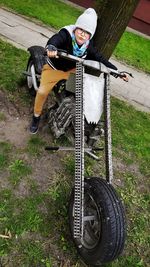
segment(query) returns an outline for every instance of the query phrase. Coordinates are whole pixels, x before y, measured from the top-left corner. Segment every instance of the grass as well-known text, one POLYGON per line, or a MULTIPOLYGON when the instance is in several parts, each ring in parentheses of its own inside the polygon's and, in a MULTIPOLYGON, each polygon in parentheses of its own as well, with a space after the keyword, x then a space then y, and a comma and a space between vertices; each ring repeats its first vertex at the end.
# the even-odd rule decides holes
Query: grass
POLYGON ((14 265, 19 264, 19 266, 52 266, 55 261, 54 252, 51 254, 49 250, 49 246, 54 246, 54 242, 58 243, 59 250, 67 253, 73 249, 69 249, 68 235, 69 229, 68 230, 67 207, 66 205, 70 186, 68 182, 63 178, 66 178, 61 175, 53 186, 44 191, 39 192, 39 188, 35 186, 31 186, 31 192, 29 196, 18 198, 15 194, 13 189, 0 189, 0 209, 1 215, 0 222, 1 220, 0 233, 6 236, 10 236, 9 240, 0 238, 0 255, 2 258, 2 262, 6 260, 8 255, 14 265), (11 257, 15 252, 15 259, 11 257))
POLYGON ((10 45, 6 42, 4 42, 0 40, 0 69, 1 73, 0 78, 0 88, 4 90, 7 90, 7 92, 11 93, 15 94, 14 93, 17 89, 19 86, 23 76, 22 75, 22 71, 26 69, 26 67, 28 55, 26 52, 20 49, 14 49, 14 47, 10 45), (9 54, 8 52, 9 50, 9 54), (9 69, 8 67, 9 65, 9 69))
MULTIPOLYGON (((41 162, 43 142, 39 137, 31 137, 24 150, 19 150, 8 142, 0 142, 0 170, 2 186, 0 190, 0 233, 9 238, 0 238, 0 251, 1 261, 3 265, 11 266, 36 266, 45 267, 60 266, 68 261, 70 262, 70 266, 83 267, 82 263, 78 258, 70 239, 68 225, 67 208, 68 198, 70 193, 74 170, 74 159, 70 156, 65 157, 61 155, 60 160, 64 161, 65 170, 59 170, 60 174, 55 175, 55 181, 45 183, 45 177, 42 177, 42 183, 38 185, 34 172, 34 163, 41 162), (21 194, 23 185, 25 189, 23 194, 21 194)), ((125 203, 126 210, 126 214, 128 221, 128 234, 126 247, 123 255, 112 263, 105 265, 108 267, 149 267, 149 246, 150 242, 149 237, 149 179, 150 168, 149 170, 150 115, 142 112, 137 111, 132 107, 119 100, 112 98, 112 114, 113 152, 117 162, 122 164, 123 168, 119 169, 115 168, 114 173, 116 178, 114 182, 121 179, 121 185, 117 189, 125 203)), ((11 63, 10 78, 13 74, 16 96, 10 99, 15 102, 18 92, 19 85, 18 81, 21 77, 22 70, 27 62, 22 63, 21 51, 4 42, 0 42, 5 56, 1 56, 1 66, 5 65, 5 69, 9 69, 7 63, 11 63), (16 61, 18 64, 17 69, 17 73, 14 71, 16 67, 16 61), (6 54, 9 60, 6 63, 6 54)), ((6 70, 1 78, 3 91, 9 94, 11 86, 11 79, 7 80, 7 75, 6 70)), ((86 174, 91 176, 93 167, 90 161, 86 159, 87 165, 86 174)), ((47 173, 48 178, 52 180, 51 173, 47 173)), ((24 60, 28 57, 23 53, 24 60)), ((39 170, 38 175, 42 175, 39 170)))
POLYGON ((23 160, 18 159, 14 161, 9 165, 10 178, 9 176, 9 178, 13 185, 17 185, 22 178, 27 176, 32 173, 31 167, 26 164, 23 160))
POLYGON ((4 113, 2 112, 0 112, 0 121, 5 121, 6 119, 6 117, 4 113))
POLYGON ((9 143, 5 142, 2 142, 1 140, 0 145, 0 170, 2 170, 7 166, 8 166, 9 153, 11 149, 11 145, 9 143))
POLYGON ((150 72, 150 63, 149 65, 150 59, 150 52, 149 54, 150 48, 150 40, 148 39, 146 39, 133 33, 128 32, 124 32, 119 43, 118 44, 114 52, 114 56, 118 59, 125 62, 130 65, 132 65, 139 69, 142 69, 143 71, 150 72))
MULTIPOLYGON (((2 5, 7 7, 23 15, 25 15, 31 18, 35 18, 47 25, 51 26, 58 29, 66 25, 73 24, 81 13, 81 11, 76 8, 57 0, 48 0, 44 1, 36 0, 21 1, 17 0, 1 0, 0 2, 2 5)), ((150 71, 150 41, 140 36, 138 36, 130 32, 125 32, 119 42, 115 50, 113 55, 118 59, 126 62, 126 63, 149 73, 150 71)))
MULTIPOLYGON (((0 254, 3 259, 5 258, 8 253, 13 254, 11 253, 16 253, 16 257, 15 261, 12 257, 12 262, 15 266, 16 263, 21 264, 18 266, 35 266, 44 260, 44 253, 41 240, 39 238, 43 228, 43 223, 46 224, 46 219, 44 223, 45 216, 41 212, 38 207, 43 201, 43 197, 37 193, 34 192, 33 196, 27 197, 24 199, 18 199, 12 192, 12 190, 5 189, 1 191, 0 198, 1 224, 0 231, 6 235, 9 233, 11 234, 11 239, 1 239, 0 254), (37 235, 38 231, 40 233, 37 235), (31 237, 34 236, 34 239, 31 237)), ((43 263, 39 266, 45 266, 43 263)))
POLYGON ((150 128, 150 115, 143 112, 137 112, 134 108, 127 104, 121 101, 119 101, 113 98, 112 105, 112 116, 113 138, 113 143, 115 156, 119 150, 119 155, 125 162, 130 164, 137 163, 142 174, 148 177, 150 173, 149 157, 150 153, 150 134, 149 136, 150 128))
POLYGON ((28 141, 27 150, 32 156, 40 156, 41 152, 42 153, 44 145, 46 145, 46 141, 45 143, 40 137, 35 136, 31 137, 28 141))
POLYGON ((9 0, 5 1, 1 0, 0 3, 5 6, 12 9, 21 14, 24 15, 28 16, 28 17, 37 19, 50 26, 58 29, 68 24, 69 23, 73 24, 75 20, 81 13, 78 9, 70 6, 60 1, 52 0, 47 0, 43 1, 39 0, 33 0, 21 1, 17 0, 13 1, 9 0))

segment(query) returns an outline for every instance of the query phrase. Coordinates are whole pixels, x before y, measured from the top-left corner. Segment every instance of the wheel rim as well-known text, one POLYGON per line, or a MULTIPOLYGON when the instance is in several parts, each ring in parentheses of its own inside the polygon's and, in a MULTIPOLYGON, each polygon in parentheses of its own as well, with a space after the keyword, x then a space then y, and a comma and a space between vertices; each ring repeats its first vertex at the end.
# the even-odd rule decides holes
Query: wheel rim
MULTIPOLYGON (((33 85, 32 77, 31 76, 27 76, 27 85, 29 89, 31 89, 33 85)), ((33 65, 31 61, 28 66, 27 72, 28 71, 30 74, 31 72, 31 68, 33 65)))
POLYGON ((95 217, 91 220, 85 221, 84 224, 83 237, 82 244, 85 248, 90 249, 92 249, 96 247, 99 242, 101 235, 101 226, 102 228, 101 219, 101 215, 98 208, 97 204, 93 198, 91 194, 87 193, 85 194, 84 211, 84 216, 93 216, 95 217))

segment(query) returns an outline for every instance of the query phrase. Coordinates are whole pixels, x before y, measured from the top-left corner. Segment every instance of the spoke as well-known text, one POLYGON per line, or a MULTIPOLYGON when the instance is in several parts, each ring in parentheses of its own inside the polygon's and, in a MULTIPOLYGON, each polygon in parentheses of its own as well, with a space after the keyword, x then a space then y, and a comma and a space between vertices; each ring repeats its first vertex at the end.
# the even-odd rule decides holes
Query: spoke
POLYGON ((101 217, 96 203, 91 195, 87 193, 86 195, 85 193, 84 211, 85 216, 83 217, 84 227, 83 242, 83 246, 89 249, 90 249, 94 248, 97 244, 99 240, 101 233, 101 217))
MULTIPOLYGON (((84 216, 83 219, 84 222, 89 221, 96 221, 96 216, 92 215, 88 216, 84 216)), ((97 219, 97 221, 98 221, 98 220, 97 219)))

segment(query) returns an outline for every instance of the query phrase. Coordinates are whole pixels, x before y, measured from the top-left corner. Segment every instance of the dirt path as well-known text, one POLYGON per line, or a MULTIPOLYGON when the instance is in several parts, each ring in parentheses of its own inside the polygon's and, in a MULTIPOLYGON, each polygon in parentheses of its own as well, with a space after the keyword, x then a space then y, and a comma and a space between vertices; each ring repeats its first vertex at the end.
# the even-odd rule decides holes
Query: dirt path
POLYGON ((4 117, 0 122, 0 140, 3 141, 7 141, 13 144, 14 146, 19 147, 23 147, 27 144, 26 143, 29 138, 29 133, 27 130, 29 122, 28 110, 21 111, 19 106, 15 104, 7 98, 7 96, 1 90, 0 93, 0 105, 1 115, 2 113, 4 117))
POLYGON ((25 159, 32 165, 33 169, 33 175, 38 182, 42 179, 42 183, 44 187, 44 177, 48 177, 48 173, 50 170, 50 176, 53 176, 57 171, 61 169, 61 158, 59 154, 50 154, 45 151, 44 147, 52 142, 52 137, 47 129, 46 131, 40 129, 39 133, 36 135, 31 135, 29 131, 29 125, 31 120, 32 114, 32 106, 28 105, 28 107, 23 106, 22 107, 18 101, 15 102, 9 99, 4 92, 0 91, 0 107, 1 113, 3 118, 0 121, 0 142, 7 142, 11 144, 17 152, 19 157, 25 159), (40 148, 40 156, 38 157, 34 156, 30 157, 26 151, 28 144, 33 138, 38 138, 43 140, 43 144, 40 148))

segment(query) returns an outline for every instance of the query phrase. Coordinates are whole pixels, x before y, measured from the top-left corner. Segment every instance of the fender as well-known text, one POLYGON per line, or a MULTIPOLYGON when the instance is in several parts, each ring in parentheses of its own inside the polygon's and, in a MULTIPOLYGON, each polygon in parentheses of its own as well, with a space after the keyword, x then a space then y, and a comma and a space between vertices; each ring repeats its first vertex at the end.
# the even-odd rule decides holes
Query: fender
POLYGON ((34 63, 36 71, 39 74, 41 74, 43 66, 43 65, 47 63, 44 55, 45 51, 45 48, 41 46, 32 46, 28 48, 28 50, 30 53, 34 63))

